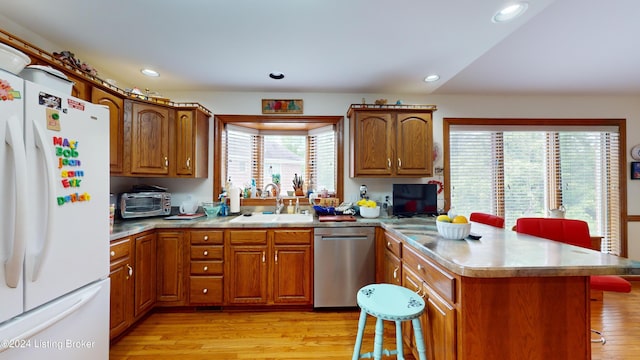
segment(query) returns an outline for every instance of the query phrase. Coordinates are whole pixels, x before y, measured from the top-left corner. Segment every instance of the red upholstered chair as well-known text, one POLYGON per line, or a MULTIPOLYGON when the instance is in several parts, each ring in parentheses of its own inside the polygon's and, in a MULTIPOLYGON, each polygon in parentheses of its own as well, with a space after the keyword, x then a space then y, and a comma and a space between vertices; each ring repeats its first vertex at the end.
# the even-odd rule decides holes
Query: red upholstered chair
POLYGON ((477 212, 475 212, 470 214, 469 220, 475 222, 484 224, 500 228, 504 228, 504 218, 495 215, 477 212))
MULTIPOLYGON (((514 231, 518 232, 565 243, 586 248, 591 248, 591 238, 589 232, 588 224, 582 220, 550 218, 518 218, 514 231)), ((590 277, 590 286, 592 290, 596 290, 622 292, 627 293, 631 291, 631 285, 628 281, 621 277, 612 275, 594 275, 590 277)), ((595 333, 601 336, 600 340, 593 340, 591 341, 605 343, 606 341, 597 330, 591 330, 595 333)))

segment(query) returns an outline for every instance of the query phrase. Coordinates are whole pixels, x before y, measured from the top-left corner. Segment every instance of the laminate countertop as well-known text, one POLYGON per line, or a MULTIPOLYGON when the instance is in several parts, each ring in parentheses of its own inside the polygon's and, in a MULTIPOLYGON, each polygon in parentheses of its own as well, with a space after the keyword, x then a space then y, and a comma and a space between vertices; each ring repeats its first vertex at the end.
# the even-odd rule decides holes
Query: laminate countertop
POLYGON ((479 240, 447 240, 438 235, 435 225, 385 224, 384 228, 396 235, 405 242, 450 271, 461 276, 485 278, 553 276, 623 275, 640 275, 640 262, 583 248, 512 231, 472 222, 471 233, 482 235, 479 240))
POLYGON ((472 222, 471 232, 482 236, 479 240, 447 240, 437 234, 434 218, 411 218, 407 219, 387 218, 366 219, 361 217, 354 222, 321 222, 316 218, 310 223, 230 223, 234 216, 227 217, 201 218, 189 220, 167 220, 163 218, 155 218, 121 221, 116 223, 109 239, 113 240, 150 230, 168 228, 200 229, 205 228, 263 228, 379 226, 392 233, 409 245, 448 270, 460 276, 486 278, 547 276, 629 275, 640 275, 640 262, 596 251, 489 226, 472 222))

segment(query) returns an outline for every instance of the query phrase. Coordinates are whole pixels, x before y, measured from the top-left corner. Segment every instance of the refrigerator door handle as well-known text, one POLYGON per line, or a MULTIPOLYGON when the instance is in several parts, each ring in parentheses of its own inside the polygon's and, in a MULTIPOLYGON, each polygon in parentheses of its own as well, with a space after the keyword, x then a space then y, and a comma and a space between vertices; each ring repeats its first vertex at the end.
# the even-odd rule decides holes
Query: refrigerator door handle
POLYGON ((16 288, 19 282, 22 272, 26 244, 27 218, 27 164, 21 132, 17 128, 16 121, 9 120, 6 124, 6 143, 11 147, 14 158, 15 168, 16 206, 14 240, 12 252, 5 263, 6 285, 12 288, 16 288))
MULTIPOLYGON (((94 288, 82 295, 82 297, 65 309, 49 319, 37 325, 7 341, 10 344, 18 344, 34 336, 52 326, 61 321, 75 312, 90 301, 97 295, 101 288, 99 287, 94 287, 94 288)), ((0 353, 8 349, 9 347, 0 346, 0 353)))
POLYGON ((52 226, 50 219, 55 210, 55 206, 56 202, 51 199, 55 192, 54 185, 56 182, 54 171, 54 162, 50 157, 45 144, 44 137, 40 128, 35 124, 33 124, 34 128, 35 140, 36 147, 39 148, 44 160, 46 177, 47 177, 45 186, 47 187, 47 211, 43 220, 45 227, 44 239, 39 252, 35 255, 33 272, 31 281, 36 281, 38 277, 45 258, 48 253, 51 240, 52 226))

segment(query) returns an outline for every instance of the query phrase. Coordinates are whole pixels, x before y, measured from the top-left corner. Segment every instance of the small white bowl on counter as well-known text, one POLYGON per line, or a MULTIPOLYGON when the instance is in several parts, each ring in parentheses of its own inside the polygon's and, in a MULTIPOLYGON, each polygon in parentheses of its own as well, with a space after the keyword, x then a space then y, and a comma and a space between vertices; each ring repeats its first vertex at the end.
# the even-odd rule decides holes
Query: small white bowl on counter
POLYGON ((375 208, 371 207, 365 207, 361 206, 359 209, 360 213, 360 216, 364 218, 376 218, 379 216, 380 212, 380 206, 376 206, 375 208))

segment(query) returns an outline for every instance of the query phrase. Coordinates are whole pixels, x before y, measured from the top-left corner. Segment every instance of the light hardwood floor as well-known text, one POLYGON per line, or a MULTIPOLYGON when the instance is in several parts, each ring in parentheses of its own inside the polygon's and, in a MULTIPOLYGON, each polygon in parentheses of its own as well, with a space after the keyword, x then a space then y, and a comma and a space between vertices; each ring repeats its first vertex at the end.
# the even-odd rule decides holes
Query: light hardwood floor
MULTIPOLYGON (((110 360, 179 359, 183 360, 210 359, 223 360, 246 359, 260 360, 283 359, 313 359, 342 360, 351 358, 358 319, 358 311, 317 311, 295 312, 291 311, 265 312, 229 312, 202 311, 173 313, 158 312, 151 315, 111 347, 110 360)), ((592 360, 624 360, 638 359, 640 352, 640 282, 634 282, 632 294, 604 293, 604 302, 592 302, 592 328, 602 329, 607 340, 606 345, 592 344, 592 360)), ((373 319, 369 318, 362 348, 369 352, 373 345, 373 319)), ((393 347, 393 327, 387 327, 385 333, 385 343, 393 347)), ((412 356, 407 355, 406 360, 415 360, 412 356)), ((396 357, 384 357, 392 360, 396 357)))

